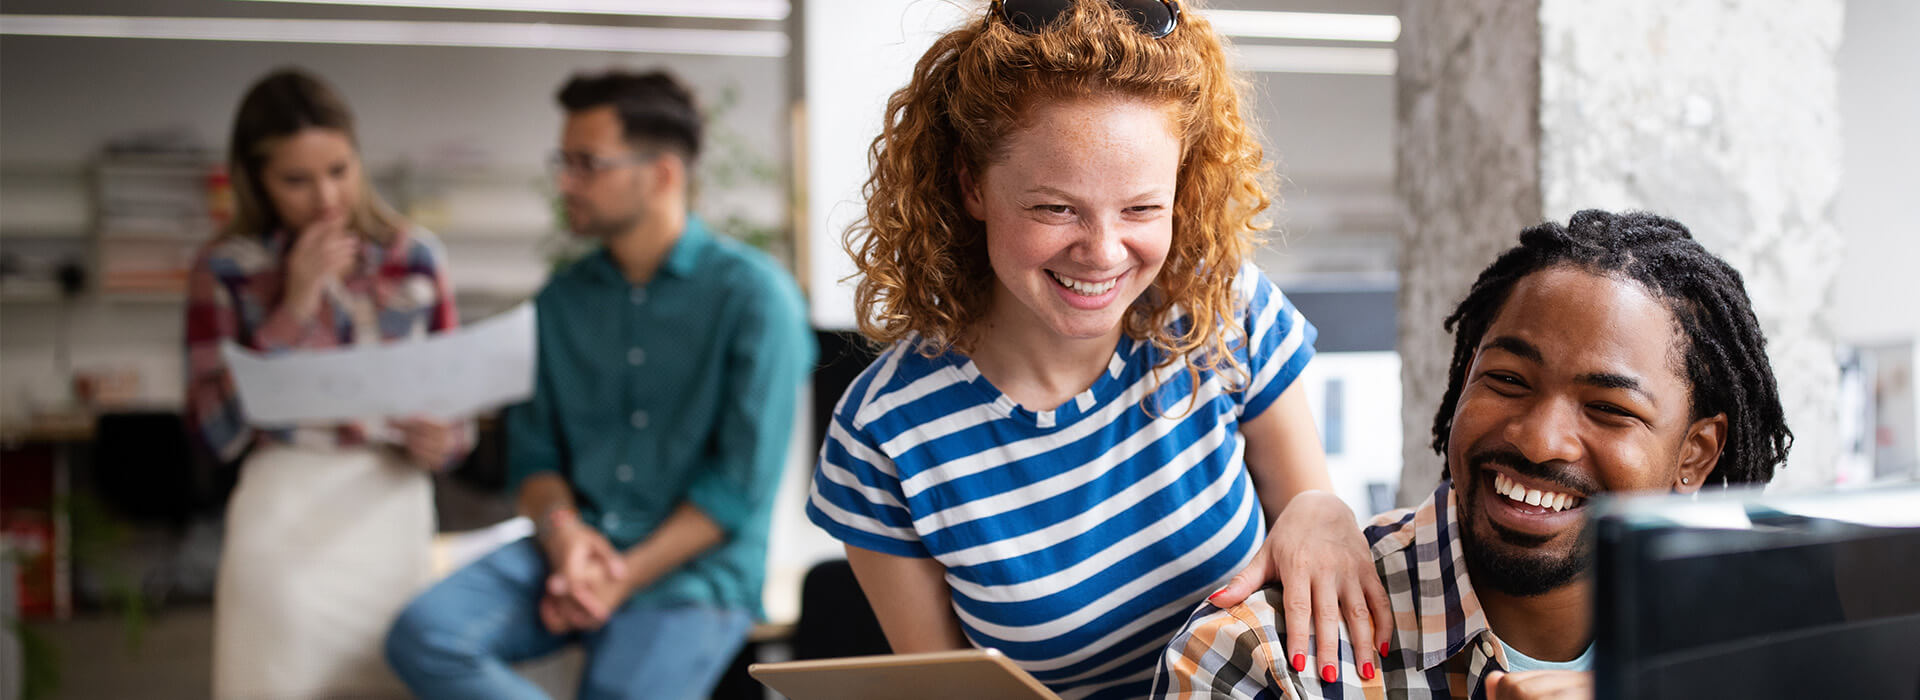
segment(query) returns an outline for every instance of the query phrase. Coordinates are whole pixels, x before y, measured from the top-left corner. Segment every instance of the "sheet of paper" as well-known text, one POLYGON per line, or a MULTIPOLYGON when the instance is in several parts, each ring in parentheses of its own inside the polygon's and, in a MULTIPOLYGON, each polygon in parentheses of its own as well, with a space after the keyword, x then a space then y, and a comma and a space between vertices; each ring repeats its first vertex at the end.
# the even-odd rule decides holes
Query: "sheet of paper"
POLYGON ((250 351, 228 340, 221 349, 235 383, 243 411, 251 425, 269 427, 422 414, 442 418, 464 418, 488 409, 524 400, 532 394, 536 355, 535 310, 530 302, 509 311, 458 330, 416 341, 371 346, 280 353, 269 356, 250 351))

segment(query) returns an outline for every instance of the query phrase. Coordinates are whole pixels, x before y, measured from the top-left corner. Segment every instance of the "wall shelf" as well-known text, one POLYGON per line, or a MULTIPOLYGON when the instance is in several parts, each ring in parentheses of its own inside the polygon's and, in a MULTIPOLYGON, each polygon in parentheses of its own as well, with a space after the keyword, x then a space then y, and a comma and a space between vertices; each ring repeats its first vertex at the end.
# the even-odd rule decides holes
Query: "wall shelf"
POLYGON ((158 292, 150 293, 119 291, 106 291, 98 293, 99 298, 103 301, 111 304, 170 305, 184 305, 187 299, 186 294, 158 292))
POLYGON ((6 289, 0 291, 0 304, 53 304, 62 302, 62 296, 55 290, 18 290, 6 289))
MULTIPOLYGON (((217 226, 208 210, 212 175, 221 167, 215 156, 163 155, 106 155, 81 164, 10 164, 0 167, 0 249, 15 271, 1 278, 0 304, 46 304, 60 301, 54 271, 62 264, 78 262, 87 272, 83 296, 118 305, 170 305, 184 302, 184 280, 198 250, 215 235, 217 226), (151 293, 140 291, 156 284, 169 288, 151 293)), ((457 296, 465 307, 497 307, 532 297, 546 276, 546 242, 554 236, 552 195, 543 172, 483 166, 424 165, 405 162, 366 167, 373 186, 412 221, 434 232, 448 251, 457 296)))

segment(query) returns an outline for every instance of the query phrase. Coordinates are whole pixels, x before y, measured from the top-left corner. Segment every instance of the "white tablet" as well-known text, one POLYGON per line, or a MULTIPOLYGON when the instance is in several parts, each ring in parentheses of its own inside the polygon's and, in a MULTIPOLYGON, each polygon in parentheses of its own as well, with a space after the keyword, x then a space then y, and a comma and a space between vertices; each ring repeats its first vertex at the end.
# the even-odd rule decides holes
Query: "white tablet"
POLYGON ((1060 700, 1057 696, 995 649, 972 649, 955 651, 898 655, 884 655, 752 664, 748 674, 792 700, 974 700, 985 698, 1008 700, 1060 700))

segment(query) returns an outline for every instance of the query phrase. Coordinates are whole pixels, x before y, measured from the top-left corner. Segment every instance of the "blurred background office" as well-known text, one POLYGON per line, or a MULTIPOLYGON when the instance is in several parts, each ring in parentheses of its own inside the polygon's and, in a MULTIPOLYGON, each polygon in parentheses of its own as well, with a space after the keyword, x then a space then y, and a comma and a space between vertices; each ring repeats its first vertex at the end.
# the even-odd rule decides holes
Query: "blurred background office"
MULTIPOLYGON (((327 76, 354 106, 366 169, 384 198, 444 241, 463 322, 485 318, 530 297, 554 266, 581 251, 556 215, 554 185, 542 169, 561 126, 553 95, 568 74, 614 67, 667 67, 697 89, 711 123, 693 207, 717 230, 760 246, 788 265, 809 296, 823 360, 777 501, 758 659, 791 654, 805 573, 841 549, 802 516, 816 422, 862 365, 839 236, 860 212, 858 190, 883 103, 936 32, 985 10, 975 0, 12 0, 0 10, 0 543, 0 700, 26 689, 43 698, 206 697, 209 679, 211 589, 231 471, 196 453, 181 430, 183 288, 194 249, 214 233, 230 194, 220 147, 243 89, 265 70, 293 64, 327 76)), ((1794 486, 1850 486, 1915 474, 1915 345, 1920 323, 1920 225, 1910 211, 1920 98, 1911 81, 1920 64, 1920 6, 1900 0, 1636 3, 1582 9, 1569 1, 1409 3, 1392 0, 1212 0, 1203 12, 1233 41, 1281 187, 1274 235, 1257 260, 1322 331, 1307 383, 1340 493, 1363 515, 1408 502, 1403 480, 1425 484, 1438 470, 1426 451, 1440 311, 1521 225, 1587 207, 1653 207, 1692 225, 1708 246, 1741 266, 1764 318, 1800 442, 1788 471, 1794 486), (1688 46, 1735 55, 1746 45, 1779 46, 1736 68, 1714 63, 1690 73, 1688 46), (1689 76, 1672 96, 1634 70, 1689 76), (1596 163, 1619 163, 1618 187, 1595 184, 1596 163), (1607 54, 1599 37, 1632 37, 1625 55, 1607 54), (1688 32, 1702 26, 1733 27, 1710 40, 1688 32), (1511 142, 1481 137, 1511 123, 1511 142), (1492 208, 1513 219, 1479 219, 1469 213, 1492 208)), ((499 429, 483 415, 478 450, 436 485, 443 570, 517 530, 503 494, 499 429)), ((568 678, 564 657, 532 672, 568 678)))

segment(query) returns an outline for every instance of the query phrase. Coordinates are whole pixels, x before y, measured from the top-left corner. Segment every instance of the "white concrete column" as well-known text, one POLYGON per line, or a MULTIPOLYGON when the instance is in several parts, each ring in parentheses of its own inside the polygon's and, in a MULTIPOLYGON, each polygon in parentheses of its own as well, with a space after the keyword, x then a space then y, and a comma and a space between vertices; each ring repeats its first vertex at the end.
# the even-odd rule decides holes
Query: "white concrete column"
POLYGON ((1707 247, 1741 271, 1763 327, 1796 445, 1776 485, 1826 484, 1834 477, 1837 373, 1830 330, 1819 312, 1829 299, 1841 246, 1832 215, 1839 181, 1840 147, 1835 63, 1842 18, 1841 0, 1728 3, 1711 0, 1624 0, 1597 4, 1579 0, 1471 0, 1407 5, 1399 47, 1399 188, 1408 206, 1401 262, 1401 317, 1406 447, 1401 502, 1418 501, 1439 475, 1441 460, 1427 447, 1452 348, 1439 323, 1493 256, 1513 244, 1521 227, 1546 219, 1563 221, 1580 208, 1642 209, 1679 219, 1707 247))

